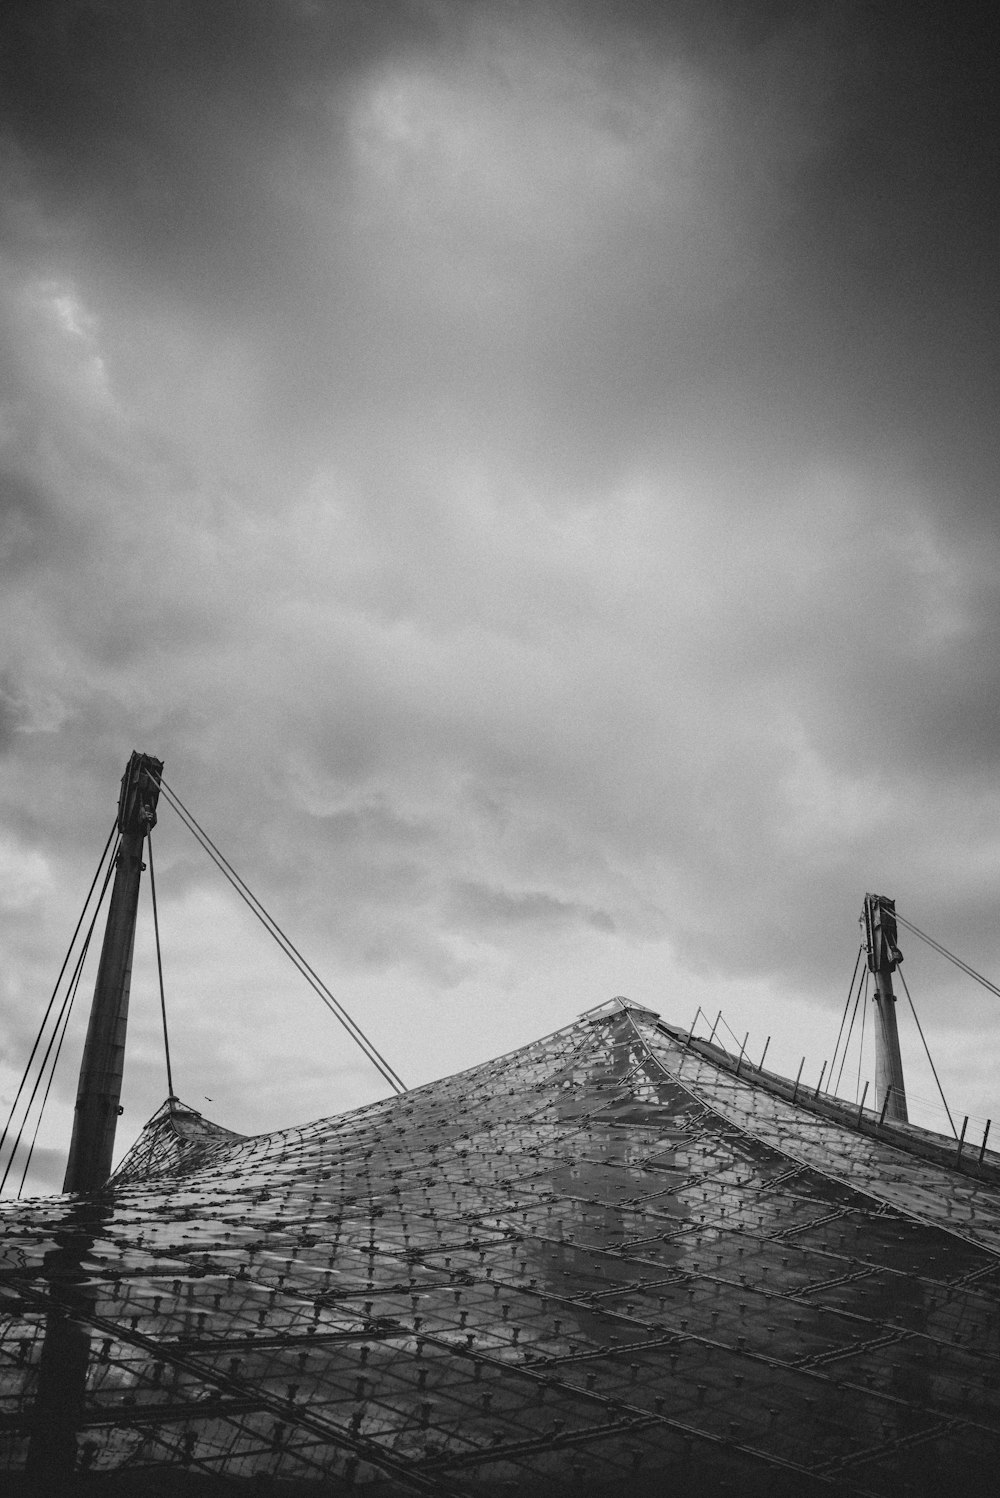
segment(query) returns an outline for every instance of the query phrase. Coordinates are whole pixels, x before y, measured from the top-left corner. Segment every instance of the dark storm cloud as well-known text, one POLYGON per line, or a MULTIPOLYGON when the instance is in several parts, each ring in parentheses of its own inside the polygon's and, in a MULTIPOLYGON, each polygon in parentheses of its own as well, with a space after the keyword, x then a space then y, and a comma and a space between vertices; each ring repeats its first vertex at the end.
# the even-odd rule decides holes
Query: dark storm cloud
POLYGON ((33 7, 11 56, 11 130, 33 166, 35 192, 92 243, 116 301, 179 296, 246 340, 272 390, 261 414, 297 424, 338 402, 420 410, 446 390, 481 441, 524 450, 555 486, 579 488, 587 465, 618 465, 662 439, 674 445, 715 406, 720 436, 747 446, 778 402, 817 439, 880 440, 872 421, 916 441, 931 400, 968 422, 953 365, 987 354, 986 335, 970 350, 969 300, 982 301, 989 235, 983 201, 990 138, 982 48, 956 23, 945 34, 848 6, 833 20, 817 7, 632 12, 511 10, 491 24, 486 8, 320 7, 33 7), (373 77, 390 78, 374 117, 351 118, 359 90, 373 77), (379 153, 370 198, 358 180, 357 133, 379 153), (419 79, 392 95, 393 66, 419 79), (593 146, 605 151, 613 185, 602 180, 593 146), (501 405, 501 432, 489 418, 491 397, 501 405), (534 72, 516 53, 536 44, 534 72), (421 373, 431 366, 432 390, 420 398, 421 373), (949 335, 946 302, 960 314, 949 335))
MULTIPOLYGON (((742 979, 832 1005, 865 885, 909 882, 914 909, 940 911, 955 945, 990 926, 996 849, 997 673, 995 122, 988 51, 969 11, 941 20, 865 5, 326 5, 43 4, 7 9, 1 134, 4 168, 0 461, 3 471, 2 900, 12 956, 4 981, 18 1039, 58 941, 53 892, 85 887, 131 746, 154 751, 238 867, 389 1033, 410 1032, 425 1073, 511 1042, 510 1026, 558 1022, 644 963, 682 984, 742 979)), ((278 1049, 286 1044, 247 930, 231 923, 163 813, 163 873, 180 993, 209 1096, 227 1070, 253 1095, 254 1062, 238 1061, 206 994, 230 991, 278 1049)), ((153 1038, 140 1029, 141 1073, 154 1089, 153 1038)))
MULTIPOLYGON (((388 56, 427 29, 416 6, 371 4, 364 7, 284 3, 146 4, 126 6, 68 0, 21 8, 7 19, 4 110, 9 129, 37 172, 37 184, 61 214, 82 214, 84 231, 114 248, 124 260, 151 255, 153 273, 161 273, 177 252, 176 271, 214 269, 213 256, 246 253, 265 267, 267 247, 237 231, 264 226, 254 173, 262 147, 269 158, 287 142, 302 160, 330 143, 329 89, 376 57, 388 56)), ((210 288, 224 294, 229 282, 224 274, 210 288)))

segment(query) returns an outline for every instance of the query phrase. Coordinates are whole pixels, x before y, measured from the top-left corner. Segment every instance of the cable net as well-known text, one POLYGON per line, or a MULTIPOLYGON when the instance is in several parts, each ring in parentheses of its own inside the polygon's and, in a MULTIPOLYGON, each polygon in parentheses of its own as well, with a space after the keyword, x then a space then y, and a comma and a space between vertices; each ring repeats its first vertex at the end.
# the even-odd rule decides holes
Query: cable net
POLYGON ((849 1116, 823 1117, 670 1030, 648 1011, 618 1005, 487 1065, 353 1112, 258 1137, 235 1136, 176 1103, 157 1112, 103 1194, 5 1204, 0 1283, 0 1429, 8 1491, 131 1494, 658 1494, 888 1494, 992 1493, 1000 1440, 1000 1187, 990 1161, 978 1179, 852 1127, 849 1116))

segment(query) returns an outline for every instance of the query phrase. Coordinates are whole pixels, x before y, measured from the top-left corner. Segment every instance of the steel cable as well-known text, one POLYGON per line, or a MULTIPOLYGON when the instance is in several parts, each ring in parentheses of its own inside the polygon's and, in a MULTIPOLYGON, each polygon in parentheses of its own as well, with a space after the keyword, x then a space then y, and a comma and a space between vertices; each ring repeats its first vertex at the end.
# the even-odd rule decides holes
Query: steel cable
MULTIPOLYGON (((840 1067, 834 1092, 835 1096, 839 1094, 839 1089, 849 1050, 849 1046, 856 1020, 862 992, 863 982, 858 976, 858 968, 863 949, 859 950, 858 961, 852 981, 852 990, 856 977, 858 979, 854 1005, 841 1059, 840 1067)), ((850 991, 847 1002, 850 1003, 850 991)))
MULTIPOLYGON (((844 1026, 850 1006, 854 985, 858 975, 863 948, 859 946, 855 967, 850 981, 848 993, 838 1032, 830 1068, 830 1075, 832 1080, 834 1066, 836 1061, 844 1026)), ((845 1042, 845 1058, 846 1056, 847 1042, 845 1042)), ((841 1066, 841 1074, 843 1069, 843 1060, 841 1066)), ((850 1036, 850 1029, 848 1035, 848 1043, 850 1036)), ((839 1087, 839 1074, 837 1087, 839 1087)), ((836 1094, 836 1087, 833 1092, 836 1094)))
MULTIPOLYGON (((102 886, 82 947, 77 957, 72 976, 49 1039, 16 1136, 11 1149, 3 1175, 0 1179, 0 1193, 5 1186, 27 1125, 28 1120, 44 1076, 50 1055, 58 1037, 57 1059, 62 1046, 62 1040, 75 997, 92 936, 110 880, 115 868, 120 842, 119 837, 106 869, 102 886)), ((34 1143, 51 1086, 55 1065, 54 1060, 37 1120, 29 1157, 34 1147, 34 1143)), ((26 1172, 26 1168, 18 1192, 18 1196, 23 1188, 26 1172)), ((96 877, 87 898, 88 903, 96 881, 96 877)), ((107 844, 100 860, 103 863, 107 848, 107 844)), ((60 973, 60 981, 65 968, 65 962, 60 973)), ((78 923, 74 937, 79 932, 80 923, 78 923)), ((46 1020, 51 1007, 51 1001, 46 1013, 46 1020)), ((28 1072, 26 1068, 25 1077, 26 1083, 28 1072)), ((41 1040, 41 1030, 37 1039, 41 1040)), ((32 1052, 34 1056, 36 1046, 32 1052)))
POLYGON ((159 926, 151 832, 147 831, 146 842, 149 860, 150 883, 152 903, 158 976, 168 1089, 168 1101, 175 1100, 169 1044, 159 926))
MULTIPOLYGON (((0 1137, 0 1154, 7 1139, 21 1096, 30 1076, 32 1064, 43 1037, 64 975, 70 960, 77 937, 86 916, 87 909, 100 876, 108 853, 117 831, 117 820, 112 826, 72 935, 25 1067, 6 1122, 0 1137)), ((22 1119, 21 1132, 25 1125, 22 1119)))
POLYGON ((906 982, 900 965, 897 970, 909 1003, 936 1083, 953 1133, 957 1139, 957 1132, 935 1067, 906 982))
POLYGON ((863 995, 861 1013, 862 1021, 861 1025, 858 1070, 856 1083, 855 1102, 857 1102, 859 1092, 864 1050, 864 1037, 870 973, 866 966, 864 976, 863 995))
POLYGON ((1000 997, 1000 987, 981 974, 934 939, 929 936, 896 911, 896 922, 920 938, 941 955, 948 959, 962 971, 979 983, 995 996, 1000 997))
POLYGON ((384 1079, 398 1094, 407 1091, 406 1085, 315 972, 290 939, 250 889, 176 794, 162 779, 151 774, 150 778, 155 781, 172 807, 244 902, 286 954, 384 1079))
POLYGON ((93 930, 92 924, 86 938, 68 996, 68 1003, 64 1003, 65 1017, 62 1021, 62 1026, 41 1104, 38 1113, 32 1138, 16 1195, 19 1200, 24 1188, 53 1082, 58 1066, 62 1048, 68 1029, 73 1007, 80 982, 93 930))

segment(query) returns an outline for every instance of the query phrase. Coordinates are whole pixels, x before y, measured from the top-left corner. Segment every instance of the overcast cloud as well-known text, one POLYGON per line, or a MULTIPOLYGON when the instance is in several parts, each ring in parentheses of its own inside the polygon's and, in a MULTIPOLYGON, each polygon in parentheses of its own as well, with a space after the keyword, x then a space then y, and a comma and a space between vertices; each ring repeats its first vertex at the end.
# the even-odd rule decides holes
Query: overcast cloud
MULTIPOLYGON (((532 1039, 619 991, 686 1025, 700 1003, 793 1071, 804 1051, 815 1074, 831 1049, 856 952, 861 897, 872 888, 982 970, 1000 974, 998 788, 997 118, 989 43, 965 6, 927 23, 893 5, 336 3, 314 0, 35 3, 4 10, 0 323, 0 988, 0 1103, 9 1100, 113 815, 120 774, 133 747, 163 757, 170 782, 407 1081, 425 1081, 532 1039)), ((379 1081, 239 907, 165 806, 154 841, 178 1091, 235 1129, 273 1128, 379 1096, 379 1081)), ((906 971, 955 1111, 992 1115, 1000 1011, 910 938, 906 971)), ((165 1096, 148 910, 137 948, 123 1144, 165 1096)), ((84 1024, 78 1015, 43 1141, 38 1185, 59 1181, 84 1024)), ((919 1041, 903 1027, 904 1058, 919 1067, 919 1041)))

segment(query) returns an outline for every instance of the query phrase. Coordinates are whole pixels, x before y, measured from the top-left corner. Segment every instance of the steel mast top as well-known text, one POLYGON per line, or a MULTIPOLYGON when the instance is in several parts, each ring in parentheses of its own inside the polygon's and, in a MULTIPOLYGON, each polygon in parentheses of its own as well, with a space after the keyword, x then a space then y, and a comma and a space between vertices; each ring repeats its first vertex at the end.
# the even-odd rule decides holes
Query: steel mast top
POLYGON ((144 839, 155 823, 162 761, 134 751, 122 778, 117 824, 121 839, 112 894, 79 1079, 72 1137, 63 1191, 84 1192, 100 1189, 110 1176, 121 1093, 132 961, 144 839))
POLYGON ((876 1032, 876 1104, 884 1104, 886 1117, 903 1122, 908 1122, 906 1098, 896 1019, 896 1010, 891 975, 902 960, 902 954, 898 946, 894 898, 866 893, 864 907, 868 965, 875 978, 876 1032))

